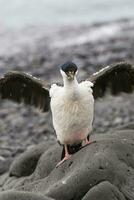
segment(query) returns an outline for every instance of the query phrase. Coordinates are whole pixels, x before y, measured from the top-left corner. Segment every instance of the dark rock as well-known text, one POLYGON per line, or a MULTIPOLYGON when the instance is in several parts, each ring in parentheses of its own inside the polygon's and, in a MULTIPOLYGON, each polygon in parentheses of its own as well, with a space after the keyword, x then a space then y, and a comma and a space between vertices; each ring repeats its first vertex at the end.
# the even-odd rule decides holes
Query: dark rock
POLYGON ((0 160, 0 174, 2 174, 6 172, 6 170, 7 172, 9 168, 11 163, 13 160, 13 158, 9 157, 10 158, 6 158, 2 160, 0 160))
MULTIPOLYGON (((30 192, 47 196, 53 198, 57 200, 81 200, 81 199, 85 200, 89 199, 96 200, 106 199, 110 200, 114 199, 125 200, 125 199, 130 200, 134 199, 134 190, 133 192, 134 178, 134 131, 132 130, 118 130, 113 133, 101 134, 96 134, 92 135, 90 139, 96 141, 96 142, 82 148, 76 153, 72 155, 72 158, 65 162, 60 166, 56 169, 56 163, 60 160, 62 151, 62 147, 57 144, 53 145, 49 148, 48 147, 44 148, 45 145, 41 144, 31 150, 29 150, 16 159, 12 165, 11 164, 10 173, 8 178, 1 187, 1 191, 5 191, 10 194, 7 190, 11 190, 15 193, 20 194, 23 192, 30 192), (34 170, 31 171, 30 159, 31 157, 33 161, 34 156, 38 162, 34 163, 34 170), (38 150, 40 149, 40 153, 34 153, 38 150)), ((3 192, 0 192, 0 198, 2 194, 3 196, 3 192)))
POLYGON ((40 156, 41 156, 41 154, 48 149, 50 145, 54 145, 53 144, 52 142, 47 142, 49 143, 43 143, 36 147, 32 147, 23 154, 21 155, 17 158, 15 160, 11 166, 10 171, 10 176, 15 176, 19 177, 23 176, 27 176, 31 174, 32 174, 35 169, 40 156))
POLYGON ((128 123, 124 125, 117 127, 116 130, 118 129, 119 130, 126 130, 127 129, 134 130, 134 122, 129 122, 131 123, 128 123))
POLYGON ((7 191, 9 192, 4 192, 0 194, 0 200, 54 200, 54 199, 47 197, 46 196, 34 193, 26 192, 19 192, 7 191))
POLYGON ((82 200, 114 200, 112 199, 119 200, 125 200, 125 198, 123 194, 118 190, 118 188, 113 185, 109 182, 107 181, 103 181, 105 182, 102 182, 92 188, 90 189, 92 190, 89 190, 82 200))
POLYGON ((3 174, 0 176, 0 188, 1 188, 9 177, 9 173, 8 172, 3 174))

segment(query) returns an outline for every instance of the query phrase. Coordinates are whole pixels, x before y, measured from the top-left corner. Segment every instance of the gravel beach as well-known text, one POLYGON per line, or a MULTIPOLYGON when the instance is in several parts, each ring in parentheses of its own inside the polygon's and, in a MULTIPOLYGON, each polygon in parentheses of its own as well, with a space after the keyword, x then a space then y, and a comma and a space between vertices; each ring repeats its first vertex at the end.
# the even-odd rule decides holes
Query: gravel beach
MULTIPOLYGON (((78 26, 52 27, 47 26, 41 27, 31 27, 17 31, 8 32, 7 30, 0 30, 0 41, 1 45, 0 54, 0 76, 1 76, 8 71, 13 70, 28 72, 37 77, 52 83, 56 81, 62 81, 57 67, 66 61, 71 60, 79 66, 79 80, 82 80, 88 77, 88 75, 98 70, 102 67, 122 61, 127 61, 133 64, 134 62, 134 20, 121 20, 108 23, 78 26)), ((43 141, 56 141, 51 119, 51 113, 42 113, 34 108, 22 105, 18 105, 8 101, 0 101, 0 174, 2 174, 8 170, 10 165, 16 156, 33 146, 43 141)), ((107 131, 115 129, 123 125, 134 122, 134 95, 122 94, 117 97, 108 96, 95 102, 95 109, 94 128, 93 133, 106 133, 107 131)))

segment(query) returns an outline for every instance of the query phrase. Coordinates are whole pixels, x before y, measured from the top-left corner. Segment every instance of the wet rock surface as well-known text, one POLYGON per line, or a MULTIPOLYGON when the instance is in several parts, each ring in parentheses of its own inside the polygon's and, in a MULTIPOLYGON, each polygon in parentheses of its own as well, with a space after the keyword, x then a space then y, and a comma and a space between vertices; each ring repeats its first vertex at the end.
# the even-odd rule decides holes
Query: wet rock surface
POLYGON ((17 200, 54 200, 54 199, 46 197, 46 196, 39 194, 39 195, 35 193, 25 192, 26 193, 22 192, 13 192, 10 191, 1 193, 0 199, 5 200, 10 200, 8 199, 12 200, 16 199, 17 200))
MULTIPOLYGON (((88 76, 102 67, 122 61, 128 61, 133 64, 134 62, 134 20, 121 20, 119 21, 102 24, 97 24, 90 26, 85 25, 81 26, 49 27, 32 27, 22 30, 9 32, 5 30, 0 30, 0 42, 2 47, 0 50, 0 77, 4 73, 10 70, 17 70, 31 73, 39 78, 46 80, 50 83, 62 80, 57 67, 67 60, 72 60, 80 67, 79 74, 79 81, 88 77, 88 76)), ((8 101, 0 101, 0 172, 1 176, 0 181, 0 185, 2 188, 5 175, 1 175, 8 171, 11 164, 10 173, 13 177, 8 179, 9 183, 15 177, 18 177, 19 181, 15 179, 16 184, 20 185, 20 178, 23 183, 23 175, 28 176, 31 172, 31 177, 34 173, 33 183, 37 179, 41 179, 42 175, 48 176, 47 172, 53 170, 61 152, 61 148, 57 144, 53 150, 46 151, 45 146, 34 154, 26 152, 25 162, 29 163, 29 159, 33 159, 30 166, 32 171, 27 172, 25 165, 22 164, 25 154, 21 157, 22 161, 16 159, 14 158, 26 150, 33 152, 31 149, 36 147, 36 145, 44 141, 46 147, 46 141, 56 142, 55 135, 52 125, 51 113, 42 113, 34 108, 22 105, 18 105, 8 101), (45 164, 43 163, 44 168, 39 160, 45 160, 45 164), (20 163, 20 167, 16 169, 16 163, 20 163), (52 163, 49 157, 52 154, 52 163), (47 165, 49 160, 51 166, 47 165), (54 154, 49 152, 54 151, 56 152, 54 154), (33 158, 29 156, 33 154, 33 158), (22 165, 24 168, 22 171, 22 165)), ((134 94, 122 94, 117 97, 108 96, 95 102, 95 108, 94 129, 93 133, 106 133, 118 129, 134 129, 134 94)), ((91 197, 94 198, 98 198, 93 196, 98 187, 105 195, 105 185, 110 191, 111 196, 114 195, 121 199, 125 198, 119 186, 115 184, 108 179, 104 179, 96 183, 93 188, 88 187, 82 198, 87 199, 91 197)), ((0 196, 0 199, 9 199, 8 194, 2 193, 5 196, 0 196)), ((61 172, 59 169, 57 177, 60 177, 64 171, 61 167, 61 172)), ((16 193, 10 194, 15 198, 16 193)), ((53 181, 48 178, 49 184, 53 181)), ((6 184, 8 190, 10 184, 6 184)), ((6 188, 5 183, 3 188, 6 188)), ((96 137, 102 136, 100 134, 96 137)), ((30 185, 32 182, 30 178, 30 185)), ((26 197, 30 199, 32 197, 26 197)), ((126 198, 131 199, 131 197, 126 198)))
POLYGON ((133 187, 134 183, 134 160, 133 156, 134 152, 134 130, 118 130, 111 133, 103 134, 95 134, 91 136, 92 141, 97 141, 82 148, 76 153, 72 155, 72 157, 57 168, 56 167, 57 162, 60 160, 62 148, 54 142, 40 144, 27 151, 14 160, 10 168, 9 174, 6 176, 1 185, 0 200, 11 199, 17 194, 17 199, 22 198, 23 195, 30 195, 32 194, 35 199, 34 194, 52 198, 58 200, 85 200, 90 199, 95 200, 106 199, 113 200, 111 199, 129 200, 133 199, 134 195, 133 187), (31 170, 31 164, 32 162, 34 170, 31 170), (34 158, 39 161, 33 163, 34 158))

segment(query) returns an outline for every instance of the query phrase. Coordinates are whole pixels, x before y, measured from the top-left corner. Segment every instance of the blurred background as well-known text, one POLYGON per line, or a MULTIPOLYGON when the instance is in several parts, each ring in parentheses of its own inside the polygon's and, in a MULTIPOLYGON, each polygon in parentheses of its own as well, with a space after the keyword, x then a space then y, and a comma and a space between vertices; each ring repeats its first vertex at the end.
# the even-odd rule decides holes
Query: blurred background
POLYGON ((124 18, 134 17, 134 11, 133 13, 134 5, 134 0, 114 0, 110 1, 106 0, 101 1, 99 0, 90 1, 86 0, 72 0, 74 1, 68 0, 32 0, 28 1, 24 0, 11 0, 13 1, 5 0, 0 0, 0 25, 3 27, 16 29, 17 28, 22 28, 26 26, 47 25, 61 25, 70 24, 74 25, 79 24, 85 24, 115 20, 119 19, 124 18))
MULTIPOLYGON (((63 62, 70 60, 76 63, 79 67, 79 80, 85 79, 92 73, 105 66, 113 64, 122 61, 127 61, 133 64, 134 60, 134 0, 114 0, 110 1, 106 0, 96 0, 92 1, 86 0, 14 0, 0 0, 0 77, 4 73, 11 70, 17 70, 27 72, 50 83, 61 80, 58 68, 63 62)), ((7 101, 0 100, 0 174, 4 173, 9 167, 15 156, 21 153, 26 149, 36 144, 46 140, 55 140, 55 136, 52 124, 50 113, 42 113, 32 107, 20 105, 7 101)), ((134 94, 129 95, 123 94, 117 97, 107 96, 102 100, 101 99, 95 103, 95 111, 94 128, 93 132, 102 133, 106 132, 127 124, 132 124, 134 121, 134 94)))

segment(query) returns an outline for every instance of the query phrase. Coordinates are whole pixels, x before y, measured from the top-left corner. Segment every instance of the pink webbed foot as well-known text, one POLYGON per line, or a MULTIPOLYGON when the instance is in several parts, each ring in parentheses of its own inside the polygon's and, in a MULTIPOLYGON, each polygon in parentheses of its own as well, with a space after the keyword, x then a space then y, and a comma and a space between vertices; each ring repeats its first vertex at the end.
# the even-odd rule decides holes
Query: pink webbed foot
POLYGON ((95 142, 97 141, 91 141, 86 138, 84 141, 84 144, 81 146, 86 146, 95 142))
POLYGON ((55 166, 58 167, 59 166, 71 157, 71 155, 69 153, 68 155, 64 155, 66 156, 55 166))
POLYGON ((55 166, 58 167, 59 166, 71 157, 71 156, 68 152, 67 145, 64 145, 65 149, 65 157, 55 166))

